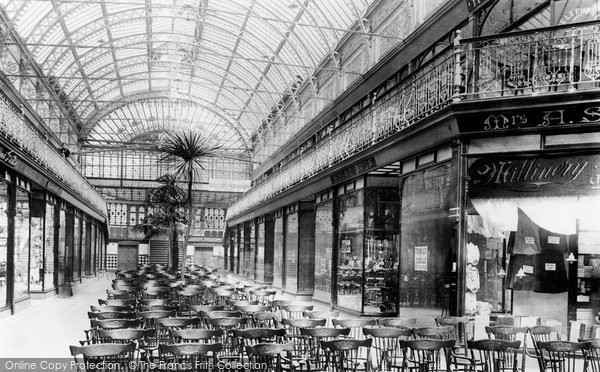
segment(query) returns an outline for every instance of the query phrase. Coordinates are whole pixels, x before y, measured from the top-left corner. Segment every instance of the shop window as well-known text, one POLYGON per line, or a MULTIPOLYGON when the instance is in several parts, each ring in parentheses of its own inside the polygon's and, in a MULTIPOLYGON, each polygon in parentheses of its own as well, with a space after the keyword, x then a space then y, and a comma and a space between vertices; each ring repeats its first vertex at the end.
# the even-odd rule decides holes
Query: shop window
POLYGON ((30 206, 29 193, 17 187, 16 193, 15 216, 15 235, 14 274, 14 299, 16 300, 28 294, 29 286, 29 270, 30 236, 30 206))
POLYGON ((8 253, 7 248, 8 226, 8 185, 4 182, 0 182, 0 308, 6 305, 7 301, 7 269, 8 253))
POLYGON ((59 221, 57 230, 58 236, 57 242, 58 242, 57 269, 57 285, 62 286, 65 281, 65 271, 67 263, 66 252, 66 212, 62 207, 59 212, 59 221))
POLYGON ((454 202, 456 185, 452 181, 456 170, 449 162, 410 174, 402 181, 401 194, 401 209, 400 228, 401 232, 399 297, 400 307, 442 309, 442 312, 450 313, 450 300, 455 297, 456 281, 455 276, 456 254, 454 248, 453 227, 447 213, 454 202))
POLYGON ((338 306, 352 310, 362 312, 362 280, 363 258, 364 228, 364 191, 360 190, 349 194, 342 195, 337 198, 338 220, 339 225, 337 237, 338 245, 337 247, 338 257, 337 261, 336 300, 338 306))
POLYGON ((78 280, 81 275, 81 227, 80 218, 76 216, 74 219, 72 257, 73 257, 72 264, 72 280, 78 280))
POLYGON ((273 286, 280 288, 282 288, 284 283, 283 271, 284 261, 284 244, 283 237, 283 216, 279 216, 275 218, 274 229, 274 244, 273 279, 273 286))
POLYGON ((285 288, 292 293, 296 293, 298 286, 298 267, 299 263, 298 250, 298 242, 299 216, 297 212, 287 214, 285 225, 285 269, 285 288))
POLYGON ((600 159, 597 155, 568 157, 507 157, 473 159, 469 168, 471 196, 469 202, 467 226, 467 295, 464 306, 468 315, 474 315, 489 311, 505 311, 517 316, 535 315, 545 321, 556 321, 566 332, 569 320, 577 320, 592 326, 600 308, 600 199, 593 187, 600 177, 597 172, 600 159), (505 164, 501 177, 493 177, 487 167, 505 164))
POLYGON ((43 237, 44 229, 44 220, 42 215, 31 217, 31 243, 30 260, 29 262, 30 290, 35 291, 43 291, 44 266, 44 249, 43 245, 44 241, 43 237))
POLYGON ((314 297, 318 298, 325 301, 330 301, 331 297, 332 258, 333 248, 333 201, 327 201, 316 205, 315 222, 315 256, 314 279, 314 297))

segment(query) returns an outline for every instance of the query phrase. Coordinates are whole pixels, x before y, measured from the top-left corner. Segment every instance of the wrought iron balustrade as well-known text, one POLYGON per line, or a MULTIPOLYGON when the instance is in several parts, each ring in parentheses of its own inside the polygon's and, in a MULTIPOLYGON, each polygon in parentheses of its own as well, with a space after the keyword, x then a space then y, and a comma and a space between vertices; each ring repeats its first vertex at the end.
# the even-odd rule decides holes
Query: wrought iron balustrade
POLYGON ((600 88, 600 22, 592 22, 576 25, 570 25, 462 40, 461 45, 464 52, 462 63, 463 82, 465 90, 464 95, 467 100, 478 100, 512 96, 546 94, 596 89, 600 88))

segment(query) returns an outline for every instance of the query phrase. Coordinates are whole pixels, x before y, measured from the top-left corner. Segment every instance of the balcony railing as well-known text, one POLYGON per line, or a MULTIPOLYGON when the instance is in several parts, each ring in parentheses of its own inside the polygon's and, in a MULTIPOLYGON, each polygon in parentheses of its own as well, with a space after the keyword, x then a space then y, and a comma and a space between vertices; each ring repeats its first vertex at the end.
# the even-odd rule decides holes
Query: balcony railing
POLYGON ((228 208, 228 218, 239 215, 262 202, 382 141, 455 102, 527 95, 547 94, 600 88, 600 22, 592 22, 573 25, 461 40, 459 32, 454 44, 420 67, 381 96, 374 98, 371 104, 360 110, 336 130, 246 193, 228 208))
POLYGON ((562 26, 490 37, 469 39, 461 42, 464 53, 464 64, 463 69, 466 89, 465 96, 467 100, 479 100, 500 97, 543 94, 561 92, 598 89, 600 81, 600 23, 595 22, 586 24, 562 26))

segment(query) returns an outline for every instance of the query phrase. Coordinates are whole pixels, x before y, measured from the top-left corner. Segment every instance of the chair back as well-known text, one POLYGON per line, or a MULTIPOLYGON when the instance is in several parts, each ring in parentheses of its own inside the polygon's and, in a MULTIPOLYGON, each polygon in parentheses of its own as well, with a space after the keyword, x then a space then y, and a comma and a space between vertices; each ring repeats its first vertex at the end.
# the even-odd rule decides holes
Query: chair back
POLYGON ((530 355, 536 359, 538 363, 540 370, 544 370, 544 361, 540 354, 544 353, 538 347, 539 342, 559 341, 561 337, 560 334, 560 330, 558 327, 542 325, 536 325, 538 326, 529 327, 528 331, 533 343, 535 354, 530 355))
POLYGON ((261 343, 246 347, 246 352, 249 357, 249 372, 289 372, 297 370, 292 360, 291 352, 293 351, 294 345, 291 343, 261 343))
MULTIPOLYGON (((170 365, 167 363, 174 363, 175 366, 191 366, 194 371, 203 372, 212 372, 217 369, 218 361, 217 355, 222 349, 221 344, 217 343, 207 344, 209 343, 180 343, 182 344, 159 345, 159 361, 166 365, 170 365)), ((182 367, 183 370, 188 368, 182 367)))
POLYGON ((384 319, 379 319, 378 322, 379 326, 384 327, 390 328, 391 327, 414 328, 415 327, 417 322, 417 318, 382 318, 384 319))
POLYGON ((430 339, 447 340, 452 339, 454 328, 451 326, 447 326, 443 327, 422 327, 413 329, 413 335, 418 339, 430 339))
POLYGON ((214 330, 194 328, 186 328, 184 329, 170 329, 171 339, 176 343, 194 342, 209 343, 219 341, 223 334, 223 331, 219 329, 214 330))
POLYGON ((112 306, 135 306, 136 304, 136 300, 134 299, 98 299, 98 301, 99 305, 103 306, 107 305, 112 306))
POLYGON ((413 334, 411 328, 364 328, 363 332, 366 337, 373 340, 374 358, 372 361, 373 366, 378 370, 383 371, 401 370, 403 367, 404 357, 403 350, 400 345, 400 341, 410 339, 413 334))
POLYGON ((303 304, 289 304, 291 305, 283 306, 283 310, 286 318, 291 319, 299 319, 303 318, 303 316, 304 312, 308 311, 312 311, 314 307, 313 305, 303 304))
POLYGON ((600 372, 600 339, 586 339, 578 341, 582 342, 586 342, 589 344, 589 348, 586 353, 586 360, 588 367, 588 372, 600 372))
POLYGON ((80 363, 85 363, 85 365, 102 365, 107 367, 101 370, 108 372, 115 371, 129 371, 133 370, 133 358, 136 347, 135 343, 131 342, 124 344, 111 343, 101 344, 96 344, 85 346, 70 346, 70 351, 75 360, 76 365, 83 365, 80 363), (83 361, 77 357, 81 355, 83 357, 83 361))
POLYGON ((555 372, 580 372, 585 371, 584 362, 582 355, 587 354, 591 345, 587 342, 552 341, 538 341, 537 344, 539 352, 538 356, 544 369, 543 371, 548 370, 555 372))
POLYGON ((358 371, 362 371, 369 372, 373 371, 370 358, 370 350, 373 340, 371 339, 360 340, 352 339, 338 339, 329 341, 321 341, 321 345, 323 349, 328 351, 329 357, 327 363, 327 368, 335 372, 358 371))
POLYGON ((521 356, 522 354, 521 368, 523 371, 526 369, 527 351, 527 337, 528 327, 523 327, 508 325, 497 325, 495 326, 489 326, 485 327, 486 332, 490 339, 510 341, 521 341, 521 356))
POLYGON ((418 339, 413 340, 404 340, 400 342, 404 355, 404 366, 406 370, 416 370, 420 372, 436 372, 449 370, 451 350, 455 344, 454 340, 419 339, 418 339))
POLYGON ((521 340, 513 341, 498 339, 483 340, 468 341, 468 347, 472 354, 473 358, 481 363, 486 372, 512 372, 523 371, 525 368, 519 368, 519 359, 517 353, 521 344, 521 340))
POLYGON ((90 308, 92 312, 130 312, 134 311, 132 306, 128 306, 106 305, 96 306, 94 305, 90 305, 90 308))
POLYGON ((356 339, 365 339, 363 328, 368 327, 373 327, 377 326, 377 319, 372 319, 358 318, 356 319, 332 319, 332 323, 334 327, 351 328, 350 337, 356 339))
POLYGON ((327 364, 327 351, 322 348, 321 341, 329 341, 335 339, 347 337, 350 333, 350 328, 337 328, 319 327, 317 328, 301 328, 300 332, 303 337, 304 344, 303 347, 304 354, 309 356, 309 361, 314 364, 317 370, 326 370, 327 364))

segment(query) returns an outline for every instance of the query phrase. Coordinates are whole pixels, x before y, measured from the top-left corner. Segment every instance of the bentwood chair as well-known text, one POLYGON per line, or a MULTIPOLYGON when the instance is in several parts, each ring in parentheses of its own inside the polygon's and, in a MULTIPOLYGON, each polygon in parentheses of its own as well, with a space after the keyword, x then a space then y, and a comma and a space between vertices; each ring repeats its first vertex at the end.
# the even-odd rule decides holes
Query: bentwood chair
POLYGON ((292 304, 283 307, 284 317, 290 319, 300 319, 304 317, 304 312, 311 311, 312 311, 314 307, 313 305, 301 304, 292 304))
POLYGON ((221 344, 217 343, 208 344, 206 343, 180 343, 182 344, 159 345, 159 365, 176 366, 174 370, 189 370, 197 372, 215 372, 220 370, 220 365, 218 359, 218 354, 222 348, 221 344))
POLYGON ((472 359, 478 361, 472 367, 471 371, 478 372, 513 372, 524 371, 524 368, 519 368, 519 358, 517 353, 521 344, 521 340, 512 341, 497 339, 468 341, 468 346, 472 356, 472 359))
POLYGON ((350 328, 350 333, 349 337, 356 339, 364 339, 365 337, 363 330, 363 328, 368 327, 377 327, 377 319, 371 319, 359 318, 357 319, 332 319, 332 323, 334 327, 350 328))
POLYGON ((526 363, 527 357, 526 353, 527 349, 527 337, 528 327, 523 327, 507 325, 497 325, 495 326, 491 326, 485 327, 486 332, 490 339, 510 341, 521 341, 521 348, 522 354, 521 369, 524 371, 526 368, 526 363))
POLYGON ((316 328, 301 328, 300 331, 306 345, 305 349, 310 371, 325 371, 327 368, 327 352, 322 347, 321 341, 330 341, 335 339, 348 337, 350 330, 349 328, 335 328, 320 327, 316 328))
POLYGON ((126 344, 132 342, 136 344, 135 360, 147 360, 149 351, 149 341, 155 335, 152 329, 141 329, 123 328, 121 329, 111 329, 107 330, 99 329, 97 332, 98 343, 111 343, 126 344))
POLYGON ((282 328, 248 328, 246 329, 234 330, 234 335, 239 343, 240 360, 248 359, 247 351, 247 347, 262 343, 284 343, 286 340, 286 331, 282 328))
POLYGON ((219 342, 223 334, 223 330, 214 330, 194 328, 187 328, 185 329, 171 329, 170 332, 173 343, 199 342, 202 343, 212 343, 219 342))
POLYGON ((412 328, 416 327, 417 318, 385 318, 377 320, 380 327, 389 328, 412 328))
POLYGON ((86 372, 96 371, 111 372, 124 372, 135 370, 138 364, 133 361, 136 344, 132 342, 125 344, 117 344, 113 343, 103 344, 96 344, 84 346, 70 346, 70 350, 71 354, 74 358, 78 371, 83 371, 79 366, 102 366, 102 368, 84 368, 86 372), (77 357, 81 355, 82 360, 77 357))
POLYGON ((380 371, 399 371, 403 369, 404 355, 400 343, 403 340, 407 340, 411 338, 413 334, 411 328, 363 328, 364 335, 373 340, 374 358, 372 358, 372 363, 375 368, 380 371))
POLYGON ((583 356, 587 354, 591 344, 586 342, 552 341, 537 341, 537 350, 539 350, 539 358, 541 361, 541 372, 548 370, 554 372, 581 372, 586 371, 587 367, 583 356))
POLYGON ((578 340, 581 342, 585 342, 589 343, 589 348, 586 353, 586 361, 587 367, 589 372, 600 372, 600 339, 586 339, 582 340, 578 340))
POLYGON ((323 349, 328 350, 328 354, 327 369, 335 372, 369 372, 373 371, 370 356, 370 351, 373 341, 372 339, 359 340, 353 339, 336 339, 338 340, 324 341, 321 342, 323 349))
POLYGON ((324 319, 327 321, 326 325, 329 326, 333 326, 332 323, 332 319, 337 318, 339 317, 340 313, 339 311, 305 311, 303 314, 304 317, 311 319, 324 319))
POLYGON ((451 366, 450 354, 455 342, 454 340, 414 339, 416 340, 404 340, 400 342, 404 355, 404 367, 406 371, 431 372, 447 372, 452 371, 451 366))
POLYGON ((544 364, 544 358, 542 358, 543 351, 540 350, 539 345, 538 347, 539 342, 560 341, 561 337, 559 328, 553 326, 539 325, 537 326, 529 327, 528 331, 530 336, 531 336, 534 348, 534 354, 527 350, 527 355, 537 360, 540 371, 544 371, 546 368, 544 364))
POLYGON ((260 343, 255 345, 247 347, 246 351, 249 356, 248 371, 251 372, 290 372, 303 371, 307 370, 305 361, 292 361, 291 354, 294 348, 293 344, 289 343, 282 344, 278 343, 260 343))

